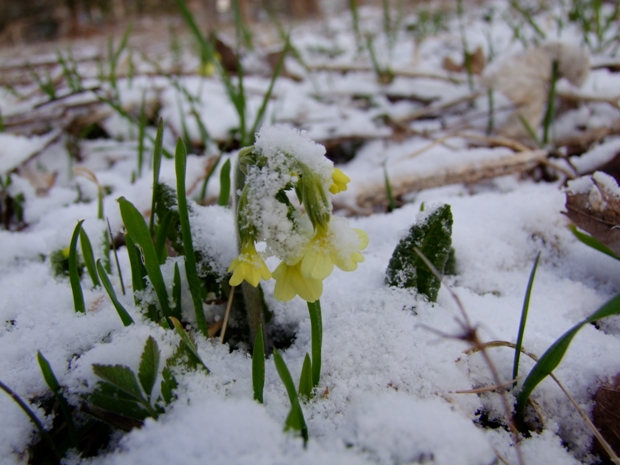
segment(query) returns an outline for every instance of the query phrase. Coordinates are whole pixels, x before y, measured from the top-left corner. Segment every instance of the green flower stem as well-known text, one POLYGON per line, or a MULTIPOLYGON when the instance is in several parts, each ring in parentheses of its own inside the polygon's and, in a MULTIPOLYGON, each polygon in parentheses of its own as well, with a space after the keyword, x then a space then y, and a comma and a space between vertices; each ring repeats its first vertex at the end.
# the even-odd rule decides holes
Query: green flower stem
POLYGON ((312 373, 313 385, 314 387, 318 386, 320 380, 321 366, 322 336, 322 321, 320 301, 318 299, 314 302, 307 302, 310 317, 311 325, 312 358, 312 373))

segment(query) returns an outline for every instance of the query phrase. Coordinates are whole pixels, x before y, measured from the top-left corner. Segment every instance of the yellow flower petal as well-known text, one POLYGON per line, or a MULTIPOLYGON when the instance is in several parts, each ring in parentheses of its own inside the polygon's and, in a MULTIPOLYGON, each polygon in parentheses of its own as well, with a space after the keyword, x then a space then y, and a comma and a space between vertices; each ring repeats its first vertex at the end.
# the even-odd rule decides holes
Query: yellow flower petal
POLYGON ((333 182, 329 189, 332 194, 336 194, 343 191, 347 191, 347 183, 350 182, 350 178, 339 169, 338 168, 334 168, 332 175, 333 182))
POLYGON ((230 286, 239 286, 244 280, 255 287, 259 284, 261 278, 267 280, 271 278, 271 274, 261 256, 257 253, 253 244, 247 244, 242 247, 240 255, 235 258, 228 269, 229 272, 234 272, 229 281, 230 286))
POLYGON ((276 285, 274 291, 274 297, 278 300, 286 302, 291 300, 297 295, 309 302, 313 302, 319 299, 323 291, 322 281, 310 278, 304 277, 301 272, 301 261, 293 265, 289 265, 283 260, 272 274, 276 281, 276 285))

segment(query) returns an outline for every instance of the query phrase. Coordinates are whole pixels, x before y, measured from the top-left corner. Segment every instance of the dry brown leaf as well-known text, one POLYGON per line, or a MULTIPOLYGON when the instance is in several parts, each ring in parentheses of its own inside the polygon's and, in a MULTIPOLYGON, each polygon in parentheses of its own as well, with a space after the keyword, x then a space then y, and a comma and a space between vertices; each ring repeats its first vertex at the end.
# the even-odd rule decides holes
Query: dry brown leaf
MULTIPOLYGON (((470 54, 470 60, 472 73, 476 75, 480 75, 484 69, 486 65, 486 59, 483 52, 482 47, 479 46, 474 52, 470 54)), ((444 69, 450 72, 463 72, 467 71, 465 62, 459 64, 455 62, 450 56, 446 56, 443 61, 442 65, 444 69)))
POLYGON ((577 226, 590 234, 612 250, 615 254, 620 255, 620 189, 614 178, 602 172, 596 172, 590 177, 582 177, 570 183, 569 188, 566 192, 566 214, 577 226))
MULTIPOLYGON (((604 438, 617 453, 620 452, 620 374, 615 376, 611 383, 603 384, 597 391, 594 396, 595 404, 593 411, 593 422, 604 438)), ((603 451, 598 441, 595 441, 593 446, 594 452, 601 454, 603 451)))

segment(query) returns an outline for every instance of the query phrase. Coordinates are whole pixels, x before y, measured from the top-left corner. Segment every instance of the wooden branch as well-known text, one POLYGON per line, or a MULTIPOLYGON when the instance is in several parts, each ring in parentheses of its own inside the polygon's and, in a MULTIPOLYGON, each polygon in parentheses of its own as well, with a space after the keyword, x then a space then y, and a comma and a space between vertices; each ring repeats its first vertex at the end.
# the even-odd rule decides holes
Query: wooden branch
MULTIPOLYGON (((473 184, 488 179, 528 171, 545 162, 548 155, 547 151, 541 150, 534 150, 515 154, 511 156, 480 162, 475 162, 452 166, 424 175, 414 175, 404 178, 396 178, 391 180, 392 193, 394 197, 399 197, 412 192, 454 184, 473 184)), ((382 183, 369 186, 357 197, 357 204, 366 212, 373 212, 378 205, 387 205, 388 200, 385 190, 385 185, 382 183)))

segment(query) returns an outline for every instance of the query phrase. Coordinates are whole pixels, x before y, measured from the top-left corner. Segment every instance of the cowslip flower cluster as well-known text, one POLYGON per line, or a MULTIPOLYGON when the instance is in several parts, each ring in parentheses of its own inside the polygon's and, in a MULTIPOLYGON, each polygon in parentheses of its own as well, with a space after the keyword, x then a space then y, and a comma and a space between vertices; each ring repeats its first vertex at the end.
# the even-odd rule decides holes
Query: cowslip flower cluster
POLYGON ((283 127, 263 127, 257 135, 256 144, 241 151, 237 160, 236 177, 237 188, 235 210, 240 249, 240 253, 230 265, 229 272, 233 273, 229 283, 234 287, 245 281, 256 287, 261 279, 267 280, 273 277, 276 282, 274 293, 275 299, 288 302, 297 295, 308 302, 314 302, 320 298, 323 290, 323 282, 336 266, 344 271, 354 271, 364 258, 360 251, 366 248, 369 239, 364 231, 350 227, 347 220, 332 215, 331 195, 345 191, 350 179, 325 156, 325 149, 301 132, 283 127), (265 243, 264 256, 277 256, 281 261, 274 271, 270 272, 255 245, 260 242, 265 243))

